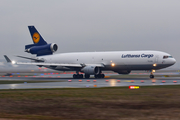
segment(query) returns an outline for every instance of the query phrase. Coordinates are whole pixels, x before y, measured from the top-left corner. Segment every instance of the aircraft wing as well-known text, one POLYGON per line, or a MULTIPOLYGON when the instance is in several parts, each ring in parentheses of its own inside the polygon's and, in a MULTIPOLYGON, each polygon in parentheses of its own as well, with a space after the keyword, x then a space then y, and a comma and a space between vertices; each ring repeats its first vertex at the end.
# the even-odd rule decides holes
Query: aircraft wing
POLYGON ((69 67, 79 67, 80 68, 86 66, 91 66, 104 67, 104 65, 102 64, 70 64, 56 63, 42 63, 38 62, 36 63, 30 62, 32 63, 28 62, 30 63, 26 62, 17 62, 14 64, 21 65, 31 65, 44 66, 56 66, 69 67))
POLYGON ((36 63, 30 62, 32 63, 28 62, 17 62, 14 64, 21 65, 31 65, 44 66, 58 66, 71 67, 82 67, 82 65, 78 64, 66 64, 52 63, 42 63, 38 62, 36 63))
POLYGON ((20 65, 30 65, 45 66, 55 66, 70 67, 75 67, 79 68, 77 67, 81 68, 87 66, 91 66, 104 67, 104 64, 100 64, 102 63, 98 64, 86 64, 82 63, 84 64, 80 64, 76 63, 78 64, 74 63, 70 64, 64 63, 53 63, 39 62, 19 62, 11 61, 5 54, 4 56, 8 63, 10 63, 20 65))

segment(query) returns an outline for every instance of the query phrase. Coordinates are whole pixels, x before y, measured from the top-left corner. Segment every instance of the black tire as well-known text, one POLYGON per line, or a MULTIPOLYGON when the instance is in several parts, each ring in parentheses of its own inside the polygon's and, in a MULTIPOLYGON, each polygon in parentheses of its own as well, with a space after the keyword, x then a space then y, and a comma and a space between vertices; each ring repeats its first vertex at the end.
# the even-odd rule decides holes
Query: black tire
POLYGON ((101 78, 104 78, 106 76, 103 74, 101 74, 101 78))
POLYGON ((83 74, 80 74, 80 78, 82 79, 83 78, 83 74))
POLYGON ((76 74, 76 75, 77 80, 80 76, 79 74, 76 74))
POLYGON ((95 78, 98 78, 98 75, 94 75, 95 78))
POLYGON ((77 75, 75 74, 73 74, 73 78, 76 79, 77 77, 77 75))
POLYGON ((85 78, 87 79, 91 77, 90 76, 89 74, 85 74, 85 78))
POLYGON ((154 75, 150 75, 150 78, 154 78, 154 75))
POLYGON ((102 78, 102 74, 98 74, 98 76, 97 74, 98 78, 102 78))

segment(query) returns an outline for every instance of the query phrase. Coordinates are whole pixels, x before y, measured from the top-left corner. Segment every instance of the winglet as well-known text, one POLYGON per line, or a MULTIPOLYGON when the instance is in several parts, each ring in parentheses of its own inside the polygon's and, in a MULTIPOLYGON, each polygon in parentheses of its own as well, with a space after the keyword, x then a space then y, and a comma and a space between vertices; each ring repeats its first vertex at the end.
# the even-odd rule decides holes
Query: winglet
POLYGON ((8 63, 12 63, 12 62, 5 54, 4 56, 5 58, 8 63))

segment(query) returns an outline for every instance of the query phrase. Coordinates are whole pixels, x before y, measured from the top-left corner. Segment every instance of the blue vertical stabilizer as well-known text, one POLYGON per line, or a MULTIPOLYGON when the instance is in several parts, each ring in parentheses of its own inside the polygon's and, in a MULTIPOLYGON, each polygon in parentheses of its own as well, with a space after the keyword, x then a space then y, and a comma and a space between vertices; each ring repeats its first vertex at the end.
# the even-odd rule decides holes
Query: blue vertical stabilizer
POLYGON ((47 43, 42 37, 39 32, 38 32, 34 26, 28 26, 30 34, 32 38, 34 44, 25 45, 25 52, 31 53, 32 54, 36 54, 38 56, 49 55, 53 54, 53 52, 57 51, 58 47, 57 45, 53 43, 47 44, 47 43))

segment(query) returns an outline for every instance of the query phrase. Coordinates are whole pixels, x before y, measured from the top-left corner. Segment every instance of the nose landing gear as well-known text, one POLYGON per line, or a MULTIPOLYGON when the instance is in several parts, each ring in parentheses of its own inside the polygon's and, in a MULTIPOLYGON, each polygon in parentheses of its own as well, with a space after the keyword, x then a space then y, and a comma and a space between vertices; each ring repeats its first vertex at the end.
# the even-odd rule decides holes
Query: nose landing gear
POLYGON ((155 72, 155 70, 151 70, 150 77, 150 78, 154 78, 153 72, 155 72))
POLYGON ((150 75, 150 78, 154 78, 154 75, 150 75))

